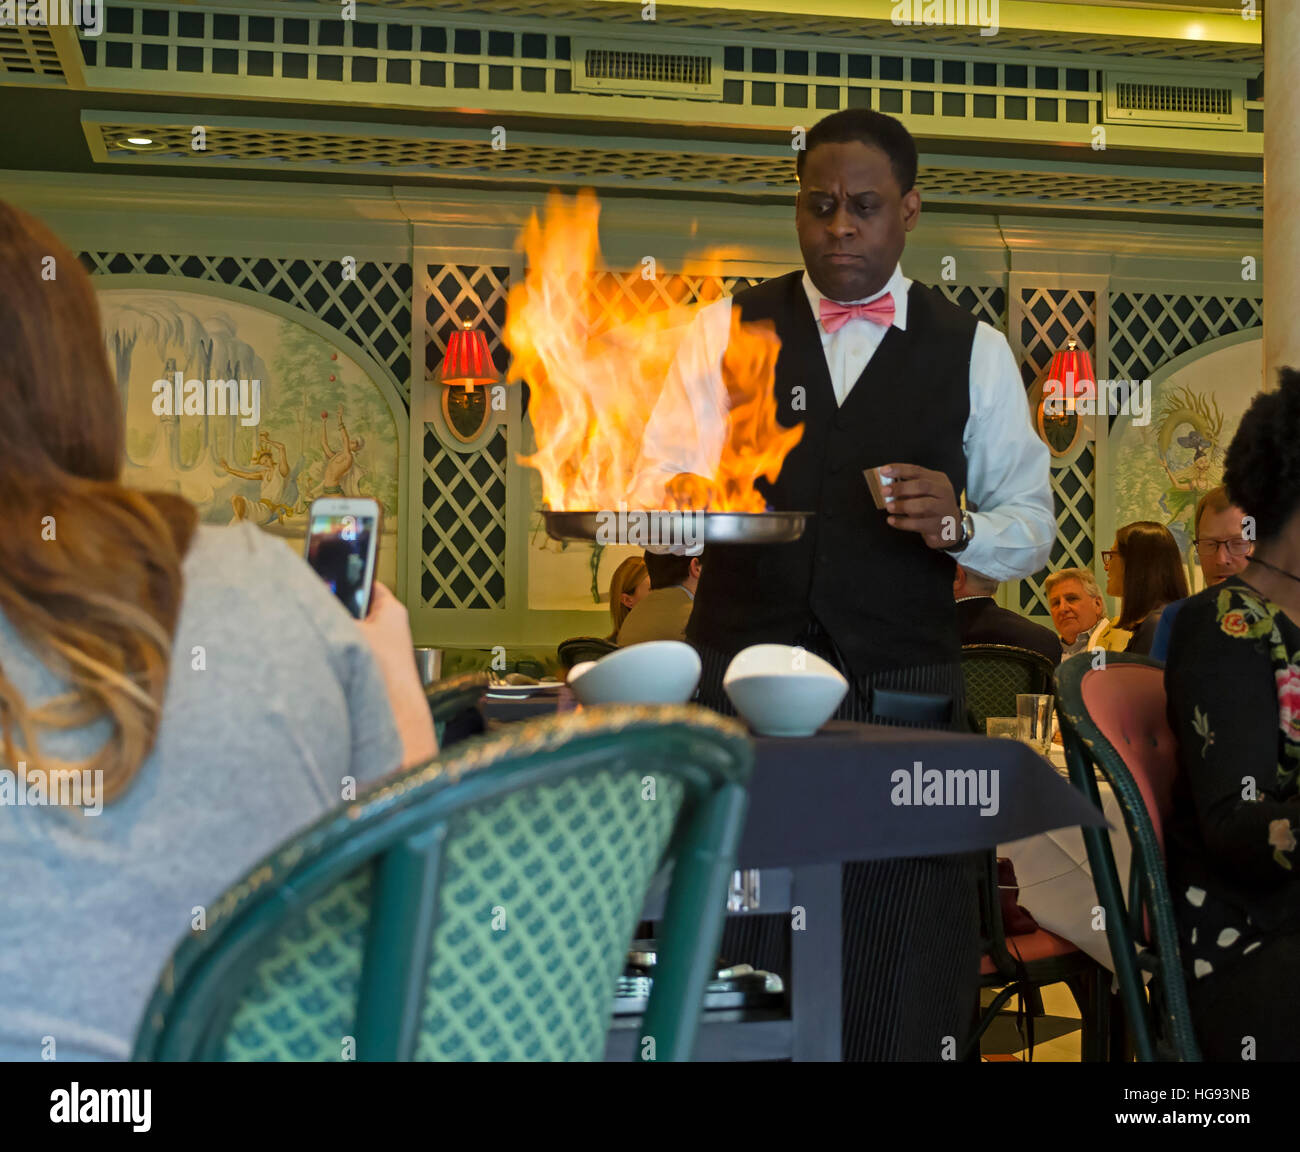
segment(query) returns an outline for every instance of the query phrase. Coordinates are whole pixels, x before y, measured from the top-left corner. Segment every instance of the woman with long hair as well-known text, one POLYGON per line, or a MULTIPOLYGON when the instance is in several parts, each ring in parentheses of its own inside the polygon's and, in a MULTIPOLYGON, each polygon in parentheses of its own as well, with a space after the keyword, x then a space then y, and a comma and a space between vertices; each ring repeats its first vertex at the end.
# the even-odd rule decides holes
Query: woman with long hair
POLYGON ((650 590, 650 581, 646 564, 642 556, 627 557, 615 570, 610 582, 609 605, 614 631, 606 638, 617 645, 619 632, 628 613, 650 590))
POLYGON ((1133 634, 1125 650, 1132 653, 1148 655, 1164 606, 1188 597, 1188 585, 1177 542, 1165 526, 1155 522, 1139 521, 1125 525, 1118 530, 1113 549, 1102 554, 1107 574, 1107 594, 1122 597, 1122 608, 1115 627, 1133 634))
POLYGON ((377 587, 373 616, 358 626, 313 572, 280 541, 247 524, 221 528, 199 525, 195 508, 179 496, 125 488, 123 404, 108 364, 94 289, 76 257, 35 219, 0 201, 0 621, 0 869, 6 889, 0 921, 0 1059, 46 1059, 51 1037, 59 1059, 124 1059, 158 971, 195 914, 279 842, 342 800, 344 787, 430 756, 436 750, 400 603, 377 587))

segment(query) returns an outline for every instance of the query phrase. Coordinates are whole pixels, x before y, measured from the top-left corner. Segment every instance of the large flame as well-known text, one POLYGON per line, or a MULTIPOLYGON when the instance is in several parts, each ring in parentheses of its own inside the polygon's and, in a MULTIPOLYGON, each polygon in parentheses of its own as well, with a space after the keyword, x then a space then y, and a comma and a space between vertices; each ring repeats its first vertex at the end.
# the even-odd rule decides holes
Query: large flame
MULTIPOLYGON (((717 294, 718 279, 679 276, 621 277, 599 270, 598 203, 593 193, 583 193, 571 202, 554 193, 548 200, 544 225, 534 213, 522 236, 528 272, 510 291, 504 340, 513 356, 512 376, 528 381, 536 451, 520 461, 540 472, 544 503, 555 510, 587 510, 632 507, 764 511, 766 504, 753 485, 760 475, 774 481, 787 454, 802 438, 802 425, 787 429, 778 423, 773 385, 779 341, 770 325, 741 324, 735 311, 721 373, 727 394, 725 440, 718 463, 709 475, 679 475, 645 483, 642 440, 653 413, 659 443, 693 443, 696 431, 689 403, 658 403, 682 341, 699 308, 717 294), (697 304, 687 304, 695 288, 697 304)), ((692 394, 703 382, 683 380, 683 397, 692 394)))

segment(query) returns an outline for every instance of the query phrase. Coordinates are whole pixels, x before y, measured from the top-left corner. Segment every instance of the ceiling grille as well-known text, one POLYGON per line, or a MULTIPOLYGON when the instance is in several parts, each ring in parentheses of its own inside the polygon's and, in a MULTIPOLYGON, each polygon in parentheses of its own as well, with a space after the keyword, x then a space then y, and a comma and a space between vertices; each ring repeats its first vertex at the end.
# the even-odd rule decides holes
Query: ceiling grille
POLYGON ((64 75, 55 45, 47 28, 36 26, 11 26, 0 26, 0 76, 29 83, 44 81, 64 81, 64 75))
POLYGON ((1242 80, 1228 79, 1219 84, 1191 85, 1153 82, 1149 79, 1109 73, 1105 76, 1107 120, 1180 128, 1212 128, 1243 131, 1247 129, 1245 84, 1242 80))
POLYGON ((1225 88, 1183 87, 1154 84, 1118 83, 1117 88, 1118 105, 1121 109, 1202 114, 1225 116, 1232 114, 1232 91, 1225 88))
MULTIPOLYGON (((486 136, 436 139, 427 131, 374 124, 328 130, 319 122, 289 126, 272 121, 206 122, 207 150, 198 154, 191 149, 193 122, 177 117, 129 118, 118 112, 85 112, 82 124, 93 154, 102 162, 226 169, 265 169, 423 177, 442 183, 471 180, 499 185, 579 187, 587 184, 604 190, 681 191, 704 197, 784 199, 794 190, 794 166, 788 151, 772 150, 690 151, 614 145, 597 138, 558 144, 537 142, 515 132, 507 149, 495 150, 486 136), (131 134, 151 137, 159 151, 139 154, 120 145, 131 134)), ((1262 187, 1257 174, 1242 173, 1237 180, 1209 180, 1173 175, 1162 178, 1047 166, 1015 171, 936 160, 923 163, 922 189, 928 203, 995 207, 1001 210, 1048 205, 1056 210, 1136 212, 1233 217, 1257 221, 1262 218, 1262 187)))
POLYGON ((710 95, 721 99, 721 88, 714 81, 715 56, 710 54, 687 54, 659 51, 590 47, 580 42, 573 44, 581 66, 574 80, 574 89, 672 96, 710 95))

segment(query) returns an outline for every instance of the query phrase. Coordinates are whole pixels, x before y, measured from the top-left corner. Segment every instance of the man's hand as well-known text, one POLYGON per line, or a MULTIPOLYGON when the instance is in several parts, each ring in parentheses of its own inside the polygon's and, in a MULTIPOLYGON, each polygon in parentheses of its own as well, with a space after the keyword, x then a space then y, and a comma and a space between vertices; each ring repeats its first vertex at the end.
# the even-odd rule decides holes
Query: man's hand
POLYGON ((884 491, 889 525, 903 530, 921 533, 928 546, 933 549, 947 549, 961 540, 961 511, 950 480, 946 474, 909 464, 890 464, 881 469, 882 476, 894 478, 884 491))

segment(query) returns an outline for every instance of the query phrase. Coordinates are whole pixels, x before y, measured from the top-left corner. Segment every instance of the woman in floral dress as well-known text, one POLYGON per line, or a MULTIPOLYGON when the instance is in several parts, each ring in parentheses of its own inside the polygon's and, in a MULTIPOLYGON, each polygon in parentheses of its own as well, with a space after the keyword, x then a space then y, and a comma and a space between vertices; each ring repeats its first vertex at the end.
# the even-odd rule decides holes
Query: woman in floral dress
POLYGON ((1175 622, 1166 673, 1169 721, 1179 745, 1179 771, 1165 849, 1197 1034, 1207 1060, 1300 1060, 1300 849, 1300 415, 1300 373, 1286 369, 1279 391, 1258 396, 1242 421, 1226 457, 1225 482, 1232 501, 1243 508, 1257 540, 1254 554, 1245 571, 1188 599, 1175 622))

